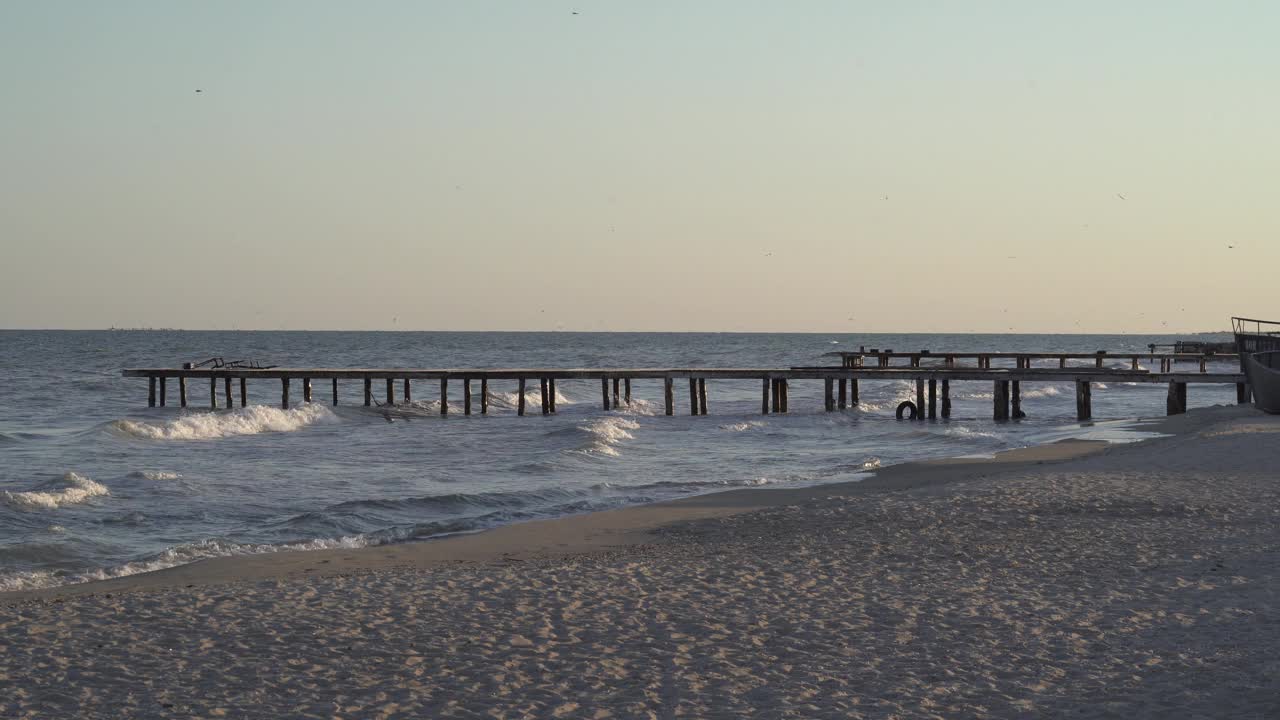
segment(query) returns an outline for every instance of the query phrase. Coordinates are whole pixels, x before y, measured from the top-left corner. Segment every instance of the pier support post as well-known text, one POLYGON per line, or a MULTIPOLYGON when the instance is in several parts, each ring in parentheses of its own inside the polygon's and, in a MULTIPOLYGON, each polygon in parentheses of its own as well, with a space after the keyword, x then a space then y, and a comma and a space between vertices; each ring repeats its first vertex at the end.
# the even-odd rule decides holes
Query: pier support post
POLYGON ((779 381, 780 396, 781 404, 781 412, 785 413, 789 413, 789 381, 785 378, 781 378, 779 381))
POLYGON ((403 379, 403 399, 406 404, 411 404, 412 400, 411 379, 407 377, 403 379))
POLYGON ((951 415, 951 401, 950 394, 949 379, 943 378, 941 386, 942 397, 941 408, 941 417, 944 419, 949 419, 951 415))
POLYGON ((148 376, 149 385, 148 400, 148 407, 156 407, 157 397, 157 378, 154 376, 148 376))
POLYGON ((603 410, 608 411, 611 409, 609 390, 609 382, 608 378, 602 377, 601 379, 602 395, 602 404, 603 410))
POLYGON ((612 404, 614 408, 619 407, 621 399, 620 387, 621 381, 617 376, 612 379, 612 404))
POLYGON ((557 393, 556 378, 548 378, 548 401, 551 414, 555 414, 558 412, 557 401, 557 393))
POLYGON ((707 415, 707 403, 706 378, 698 378, 699 411, 700 415, 707 415))
POLYGON ((916 419, 923 421, 925 418, 925 380, 922 378, 916 378, 916 403, 917 410, 916 419))
POLYGON ((993 386, 993 419, 997 421, 1009 419, 1009 385, 1007 380, 995 380, 993 386))
POLYGON ((1187 384, 1184 382, 1170 381, 1169 386, 1167 400, 1167 415, 1175 415, 1185 413, 1187 408, 1187 384))
POLYGON ((394 405, 394 380, 390 378, 385 378, 385 404, 389 406, 394 405))
POLYGON ((781 412, 781 401, 780 396, 781 392, 780 387, 780 379, 776 378, 771 378, 771 409, 774 414, 781 412))
POLYGON ((338 380, 336 377, 332 379, 332 405, 336 407, 339 403, 338 392, 338 380))
POLYGON ((771 389, 772 385, 770 378, 765 376, 762 383, 762 414, 765 415, 769 414, 771 389))
POLYGON ((246 378, 242 377, 239 380, 239 387, 240 407, 243 408, 247 406, 247 382, 246 378))
POLYGON ((838 409, 843 410, 847 408, 847 390, 848 378, 840 378, 838 382, 838 409))
POLYGON ((937 380, 931 377, 928 381, 928 419, 933 420, 937 418, 937 380))
POLYGON ((667 376, 664 380, 664 403, 665 415, 672 416, 674 412, 674 399, 673 378, 667 376))
POLYGON ((224 377, 224 390, 225 406, 228 410, 234 407, 232 393, 232 389, 231 376, 224 377))
POLYGON ((1096 368, 1103 368, 1103 364, 1105 353, 1104 351, 1098 351, 1095 363, 1096 368))
POLYGON ((624 397, 625 403, 628 407, 632 404, 631 385, 631 378, 624 378, 624 397))
POLYGON ((186 377, 179 377, 179 393, 180 407, 184 408, 187 407, 187 381, 186 377))
POLYGON ((308 403, 312 403, 312 387, 311 378, 305 376, 302 380, 304 402, 308 403))
POLYGON ((1091 385, 1089 381, 1076 380, 1076 387, 1077 419, 1080 421, 1090 420, 1092 415, 1091 406, 1091 385))
POLYGON ((550 406, 548 394, 548 378, 543 377, 539 379, 540 385, 540 397, 542 414, 545 416, 550 414, 550 406))
POLYGON ((1026 417, 1021 408, 1020 381, 1014 380, 1011 384, 1011 396, 1012 412, 1011 417, 1014 419, 1021 419, 1026 417))
POLYGON ((472 414, 472 387, 470 378, 464 378, 463 381, 464 407, 464 415, 468 416, 472 414))
POLYGON ((697 381, 695 378, 691 377, 689 379, 690 405, 690 415, 697 417, 699 404, 698 402, 697 381))
POLYGON ((167 378, 163 377, 159 377, 159 407, 165 407, 167 403, 167 378))
POLYGON ((833 390, 834 380, 831 378, 824 378, 824 410, 827 412, 832 412, 835 408, 835 402, 833 396, 833 390))
POLYGON ((281 378, 282 386, 282 391, 281 402, 282 408, 287 409, 289 408, 289 404, 290 378, 281 378))
POLYGON ((849 397, 849 403, 850 407, 854 407, 858 406, 860 402, 859 395, 859 380, 856 378, 850 378, 849 383, 850 396, 849 397))
POLYGON ((487 378, 482 378, 480 387, 481 401, 481 415, 487 415, 488 409, 488 383, 487 378))
POLYGON ((525 392, 526 394, 526 379, 522 378, 518 382, 518 391, 517 408, 518 416, 524 416, 526 407, 525 392))
POLYGON ((211 409, 217 409, 217 377, 210 377, 210 405, 211 409))
POLYGON ((372 378, 368 377, 363 378, 364 386, 364 406, 368 407, 372 405, 372 378))
POLYGON ((1237 401, 1238 404, 1246 404, 1250 402, 1250 386, 1246 383, 1236 383, 1237 401))
POLYGON ((448 378, 442 377, 440 380, 440 412, 441 416, 447 416, 448 412, 448 378))

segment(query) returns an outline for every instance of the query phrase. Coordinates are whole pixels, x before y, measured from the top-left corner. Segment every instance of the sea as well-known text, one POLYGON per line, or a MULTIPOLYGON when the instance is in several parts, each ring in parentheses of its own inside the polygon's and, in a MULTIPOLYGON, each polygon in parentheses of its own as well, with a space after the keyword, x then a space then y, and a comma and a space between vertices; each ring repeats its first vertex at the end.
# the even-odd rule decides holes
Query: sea
MULTIPOLYGON (((1165 416, 1166 387, 1158 384, 1098 383, 1093 386, 1093 422, 1076 422, 1073 388, 1067 383, 1023 383, 1024 420, 996 423, 991 418, 991 382, 954 382, 951 419, 916 422, 895 420, 895 405, 915 396, 912 382, 861 381, 861 405, 841 412, 823 412, 822 381, 792 382, 788 415, 760 415, 760 381, 709 381, 708 416, 689 416, 687 386, 676 383, 676 416, 663 416, 661 380, 634 380, 632 406, 603 411, 598 381, 560 381, 556 415, 541 416, 536 382, 529 387, 530 415, 516 416, 516 381, 490 382, 490 415, 461 416, 461 383, 451 383, 451 415, 439 416, 438 382, 418 381, 412 404, 365 408, 361 381, 344 381, 334 407, 328 382, 317 383, 314 404, 301 403, 300 383, 294 382, 291 408, 281 409, 279 381, 249 382, 247 408, 209 410, 207 384, 194 383, 189 408, 178 408, 176 381, 169 384, 169 407, 148 408, 146 379, 121 377, 124 367, 176 367, 216 356, 290 367, 782 367, 839 364, 826 353, 863 347, 907 351, 1000 351, 1139 352, 1176 338, 1144 335, 812 334, 496 332, 130 331, 0 331, 0 591, 40 588, 135 574, 221 556, 416 542, 503 525, 746 487, 779 488, 859 481, 887 465, 928 458, 978 456, 1075 437, 1127 442, 1152 436, 1151 419, 1165 416)), ((1232 385, 1191 385, 1189 407, 1235 403, 1232 385)), ((1179 335, 1178 339, 1222 340, 1226 334, 1179 335)), ((1214 362, 1211 370, 1235 371, 1234 362, 1214 362)))

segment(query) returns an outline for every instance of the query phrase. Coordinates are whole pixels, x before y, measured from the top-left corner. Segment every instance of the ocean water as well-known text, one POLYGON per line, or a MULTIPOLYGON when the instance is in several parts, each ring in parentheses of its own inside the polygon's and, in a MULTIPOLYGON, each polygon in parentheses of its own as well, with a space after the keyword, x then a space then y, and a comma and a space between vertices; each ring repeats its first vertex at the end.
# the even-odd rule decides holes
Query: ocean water
MULTIPOLYGON (((1166 388, 1158 384, 1095 384, 1093 423, 1076 423, 1073 390, 1068 384, 1023 384, 1024 420, 997 424, 990 419, 991 383, 953 383, 953 417, 948 421, 904 423, 894 419, 894 406, 915 393, 908 381, 862 381, 860 407, 837 413, 822 412, 822 381, 792 383, 789 415, 759 415, 759 381, 709 381, 709 416, 689 417, 685 387, 677 382, 675 417, 662 415, 660 380, 633 380, 634 406, 607 412, 600 409, 598 381, 559 382, 558 415, 515 416, 516 382, 491 382, 491 415, 460 416, 460 383, 452 383, 451 416, 439 417, 435 382, 418 382, 412 406, 363 408, 360 381, 343 382, 339 407, 330 406, 328 382, 317 385, 317 404, 303 405, 295 382, 293 408, 280 409, 278 381, 249 382, 249 408, 209 411, 206 386, 196 382, 188 410, 176 408, 176 382, 170 386, 171 407, 148 409, 146 380, 121 378, 121 368, 168 366, 220 356, 294 367, 510 367, 775 366, 827 364, 826 351, 864 347, 944 351, 1138 351, 1170 337, 1077 335, 967 335, 348 332, 0 331, 0 590, 44 587, 136 573, 223 555, 415 541, 535 518, 552 517, 738 487, 782 487, 858 480, 877 467, 916 459, 984 454, 1076 436, 1127 441, 1145 436, 1141 419, 1163 417, 1166 388)), ((1234 403, 1234 386, 1192 385, 1189 406, 1234 403)), ((537 408, 536 383, 528 399, 537 408)))

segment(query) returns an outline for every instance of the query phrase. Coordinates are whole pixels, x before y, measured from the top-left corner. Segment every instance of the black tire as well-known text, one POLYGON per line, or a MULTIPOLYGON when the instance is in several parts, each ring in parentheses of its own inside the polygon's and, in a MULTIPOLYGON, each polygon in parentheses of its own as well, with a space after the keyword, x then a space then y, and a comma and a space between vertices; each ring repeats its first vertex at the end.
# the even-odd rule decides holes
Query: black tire
POLYGON ((904 401, 897 406, 896 413, 896 418, 900 420, 904 419, 904 414, 908 415, 907 419, 914 420, 918 417, 918 410, 915 404, 910 401, 904 401))

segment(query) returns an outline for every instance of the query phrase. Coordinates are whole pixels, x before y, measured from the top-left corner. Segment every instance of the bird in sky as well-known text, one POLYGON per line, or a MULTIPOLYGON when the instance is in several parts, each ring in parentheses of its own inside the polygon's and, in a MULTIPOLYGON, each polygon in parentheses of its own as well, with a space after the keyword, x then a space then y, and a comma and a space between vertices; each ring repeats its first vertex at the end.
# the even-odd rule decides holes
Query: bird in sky
POLYGON ((194 92, 198 93, 202 93, 202 90, 198 88, 194 90, 196 91, 194 92))
POLYGON ((1117 193, 1116 192, 1116 196, 1120 199, 1122 200, 1126 200, 1127 199, 1123 194, 1117 193))
POLYGON ((1230 249, 1234 249, 1234 245, 1228 245, 1227 248, 1230 249))

